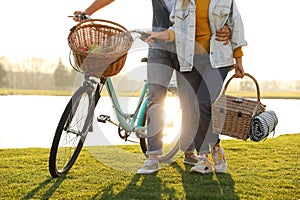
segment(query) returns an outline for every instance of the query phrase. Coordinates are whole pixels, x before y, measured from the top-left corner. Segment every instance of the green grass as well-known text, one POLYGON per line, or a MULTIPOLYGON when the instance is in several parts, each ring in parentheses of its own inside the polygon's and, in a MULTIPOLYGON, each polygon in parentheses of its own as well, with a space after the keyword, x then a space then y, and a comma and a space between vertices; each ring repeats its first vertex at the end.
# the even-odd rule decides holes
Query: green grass
POLYGON ((135 157, 118 156, 118 152, 129 151, 135 153, 141 152, 136 146, 106 147, 100 147, 98 154, 102 154, 103 158, 117 163, 118 167, 111 166, 108 162, 97 156, 93 148, 84 148, 75 164, 66 177, 54 179, 50 177, 48 170, 48 161, 49 149, 41 148, 11 149, 0 149, 0 172, 1 178, 0 199, 119 199, 210 199, 295 199, 300 199, 299 181, 300 177, 300 134, 286 135, 256 143, 251 141, 233 140, 221 141, 224 147, 229 168, 227 173, 202 175, 189 173, 190 166, 184 165, 181 157, 171 164, 163 167, 156 175, 138 175, 133 172, 138 168, 132 166, 134 162, 142 163, 144 159, 141 154, 135 157), (126 169, 132 167, 131 171, 126 169))

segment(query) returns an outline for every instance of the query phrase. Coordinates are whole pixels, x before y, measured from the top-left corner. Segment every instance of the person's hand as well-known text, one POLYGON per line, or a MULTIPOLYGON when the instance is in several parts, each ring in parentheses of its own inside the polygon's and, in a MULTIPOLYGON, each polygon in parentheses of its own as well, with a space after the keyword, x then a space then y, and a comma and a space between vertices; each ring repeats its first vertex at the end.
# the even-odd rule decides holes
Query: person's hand
POLYGON ((83 13, 85 12, 82 11, 76 11, 72 14, 74 15, 73 20, 77 22, 81 21, 80 20, 80 19, 81 18, 77 17, 83 13))
POLYGON ((167 31, 159 32, 153 32, 150 31, 146 33, 150 35, 146 38, 146 40, 144 41, 152 43, 155 42, 155 39, 159 39, 168 41, 170 38, 170 36, 168 32, 167 31))
POLYGON ((224 42, 223 45, 225 45, 229 44, 231 37, 231 33, 229 28, 228 25, 225 24, 222 28, 221 30, 216 30, 216 38, 214 38, 218 41, 224 42))
POLYGON ((234 67, 235 69, 235 73, 234 77, 239 78, 243 78, 245 74, 244 69, 242 63, 242 58, 240 57, 241 58, 236 58, 236 63, 234 67))

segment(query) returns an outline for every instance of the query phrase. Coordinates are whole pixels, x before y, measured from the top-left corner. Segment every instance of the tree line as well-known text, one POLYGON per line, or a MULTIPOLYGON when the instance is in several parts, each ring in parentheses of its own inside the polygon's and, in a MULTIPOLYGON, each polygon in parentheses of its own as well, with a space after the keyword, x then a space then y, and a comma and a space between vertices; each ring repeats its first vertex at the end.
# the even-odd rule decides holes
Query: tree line
MULTIPOLYGON (((0 57, 0 88, 19 89, 27 89, 50 90, 62 90, 71 91, 74 87, 74 83, 78 74, 71 66, 65 66, 61 59, 55 64, 43 59, 35 58, 28 59, 19 63, 12 63, 7 57, 0 57)), ((300 91, 300 80, 287 81, 271 80, 264 80, 259 83, 261 91, 271 92, 288 91, 300 91)), ((113 76, 113 81, 118 83, 118 91, 129 91, 138 85, 142 85, 141 81, 129 80, 127 79, 126 75, 113 76)), ((255 86, 252 80, 248 78, 244 78, 236 83, 230 84, 230 88, 234 90, 249 91, 255 90, 255 86)))
POLYGON ((51 64, 45 60, 41 59, 34 58, 25 61, 21 63, 12 63, 7 60, 2 58, 0 61, 0 88, 21 89, 28 89, 51 90, 68 90, 72 87, 74 83, 74 79, 76 75, 76 72, 67 68, 59 58, 58 64, 51 64))
MULTIPOLYGON (((21 63, 13 63, 5 57, 0 57, 0 88, 17 89, 26 89, 49 90, 59 90, 72 91, 74 88, 75 82, 78 77, 78 72, 74 70, 71 66, 67 66, 63 63, 61 59, 58 60, 57 64, 53 64, 48 61, 41 59, 37 58, 33 58, 26 60, 21 63)), ((142 81, 130 80, 127 79, 126 75, 120 75, 113 77, 113 82, 117 83, 117 87, 118 91, 128 91, 132 90, 133 86, 135 87, 142 84, 142 81)))

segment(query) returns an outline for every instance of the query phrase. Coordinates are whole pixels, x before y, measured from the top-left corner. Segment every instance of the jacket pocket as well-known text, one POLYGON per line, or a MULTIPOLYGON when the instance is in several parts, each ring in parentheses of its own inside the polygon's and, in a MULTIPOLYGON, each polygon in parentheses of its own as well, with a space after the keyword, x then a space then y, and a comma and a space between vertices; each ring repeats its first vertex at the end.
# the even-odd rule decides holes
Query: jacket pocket
POLYGON ((218 6, 220 7, 215 7, 212 12, 213 12, 213 14, 222 18, 223 17, 229 15, 230 11, 230 8, 228 7, 224 7, 218 6))
POLYGON ((189 14, 189 10, 176 10, 176 17, 182 20, 185 20, 189 14))
POLYGON ((214 8, 212 12, 212 20, 214 25, 216 29, 221 29, 224 25, 228 19, 231 9, 230 11, 230 7, 222 6, 218 6, 214 8))

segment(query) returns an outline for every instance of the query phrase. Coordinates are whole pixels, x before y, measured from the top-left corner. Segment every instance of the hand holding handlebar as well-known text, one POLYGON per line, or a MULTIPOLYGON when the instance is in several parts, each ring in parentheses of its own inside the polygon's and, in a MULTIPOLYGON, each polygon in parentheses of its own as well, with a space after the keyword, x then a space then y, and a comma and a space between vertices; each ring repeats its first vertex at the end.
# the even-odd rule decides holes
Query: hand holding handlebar
POLYGON ((150 46, 148 47, 153 48, 150 42, 147 41, 147 39, 150 35, 150 34, 144 31, 138 30, 132 30, 129 32, 134 33, 138 33, 140 36, 137 37, 139 38, 144 42, 145 42, 150 46))
POLYGON ((92 19, 90 16, 85 13, 81 11, 76 11, 75 10, 74 15, 70 16, 67 17, 72 17, 74 21, 79 22, 81 22, 88 19, 92 19))

